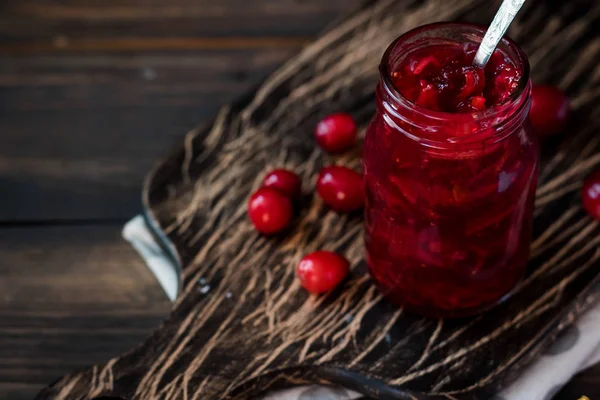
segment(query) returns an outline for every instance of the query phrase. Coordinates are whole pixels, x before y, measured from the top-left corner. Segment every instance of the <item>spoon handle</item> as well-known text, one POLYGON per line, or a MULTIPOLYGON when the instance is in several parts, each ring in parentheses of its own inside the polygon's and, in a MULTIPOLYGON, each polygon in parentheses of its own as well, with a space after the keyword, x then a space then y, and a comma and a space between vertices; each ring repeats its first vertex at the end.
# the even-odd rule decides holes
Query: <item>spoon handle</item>
POLYGON ((504 0, 501 5, 488 29, 485 34, 474 58, 473 64, 478 67, 483 68, 486 64, 494 51, 496 47, 516 15, 526 0, 504 0))

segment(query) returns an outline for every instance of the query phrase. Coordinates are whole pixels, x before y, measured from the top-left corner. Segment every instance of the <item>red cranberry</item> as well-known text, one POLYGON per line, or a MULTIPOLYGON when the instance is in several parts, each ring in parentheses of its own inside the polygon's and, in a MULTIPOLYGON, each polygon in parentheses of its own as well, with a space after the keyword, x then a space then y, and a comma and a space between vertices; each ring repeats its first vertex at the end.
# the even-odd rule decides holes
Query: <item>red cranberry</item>
POLYGON ((262 185, 264 187, 269 187, 277 190, 289 197, 294 198, 301 194, 301 180, 295 173, 286 169, 275 169, 267 174, 264 179, 262 185))
POLYGON ((279 191, 273 188, 263 187, 256 191, 250 198, 248 204, 248 214, 256 229, 263 234, 272 234, 280 231, 288 225, 292 217, 293 210, 291 200, 279 191))
POLYGON ((424 80, 420 80, 420 92, 416 100, 416 104, 420 105, 420 106, 434 110, 439 110, 438 99, 438 91, 433 84, 429 83, 424 80))
POLYGON ((471 100, 471 106, 475 109, 479 111, 484 110, 486 106, 486 101, 485 97, 481 96, 473 96, 471 100))
POLYGON ((412 73, 416 75, 420 75, 427 67, 431 65, 436 70, 441 68, 440 62, 432 55, 423 57, 423 58, 414 62, 409 66, 412 67, 412 73))
POLYGON ((600 220, 600 170, 597 170, 589 175, 584 181, 581 194, 583 206, 588 213, 593 217, 600 220))
POLYGON ((563 130, 566 125, 569 115, 569 104, 568 99, 564 93, 559 89, 555 87, 547 85, 537 85, 532 88, 532 97, 531 108, 529 114, 529 119, 533 127, 538 134, 542 136, 555 134, 563 130))
POLYGON ((345 277, 349 270, 349 262, 343 257, 333 252, 327 251, 316 251, 305 256, 298 265, 297 270, 297 274, 303 287, 309 292, 317 294, 326 292, 335 288, 345 277))
POLYGON ((364 205, 364 199, 360 174, 346 167, 340 166, 329 166, 321 169, 317 182, 317 192, 326 204, 333 209, 337 211, 347 212, 359 209, 364 205))
POLYGON ((338 113, 327 116, 316 125, 315 135, 317 143, 327 152, 333 153, 342 151, 352 146, 356 139, 356 125, 353 119, 349 114, 343 113, 338 113))

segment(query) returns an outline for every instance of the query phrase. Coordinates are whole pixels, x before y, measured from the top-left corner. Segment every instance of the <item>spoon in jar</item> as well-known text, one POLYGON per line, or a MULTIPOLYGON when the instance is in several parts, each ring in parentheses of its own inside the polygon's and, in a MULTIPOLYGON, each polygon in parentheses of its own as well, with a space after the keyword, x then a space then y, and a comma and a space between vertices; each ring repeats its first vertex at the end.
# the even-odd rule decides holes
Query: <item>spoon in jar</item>
POLYGON ((486 32, 481 42, 473 61, 473 64, 477 67, 484 68, 507 29, 526 0, 503 0, 492 22, 486 32))

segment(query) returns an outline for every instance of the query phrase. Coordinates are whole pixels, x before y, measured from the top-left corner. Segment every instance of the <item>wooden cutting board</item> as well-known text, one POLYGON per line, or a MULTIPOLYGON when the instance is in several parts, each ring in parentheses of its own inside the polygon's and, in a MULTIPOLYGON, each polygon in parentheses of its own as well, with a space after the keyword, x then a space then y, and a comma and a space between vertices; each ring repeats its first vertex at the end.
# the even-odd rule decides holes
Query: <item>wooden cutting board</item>
POLYGON ((148 174, 143 193, 147 222, 181 268, 181 290, 170 318, 144 343, 123 356, 64 377, 39 394, 38 399, 85 399, 111 395, 126 399, 250 399, 267 390, 312 382, 341 384, 378 399, 489 399, 498 387, 512 379, 545 349, 546 345, 600 295, 600 227, 580 208, 579 190, 583 176, 600 163, 600 43, 595 31, 600 21, 600 4, 596 1, 547 2, 528 1, 509 32, 530 56, 534 81, 558 84, 569 92, 575 112, 564 135, 545 143, 535 214, 535 230, 529 273, 509 300, 481 316, 459 320, 433 320, 403 312, 382 299, 367 275, 363 257, 361 216, 332 213, 310 194, 319 168, 332 162, 359 167, 358 150, 334 159, 315 148, 312 137, 316 121, 333 111, 350 111, 364 128, 373 113, 377 66, 384 49, 398 35, 420 24, 443 20, 489 22, 498 4, 486 0, 370 1, 327 32, 273 74, 255 90, 219 112, 211 125, 190 131, 181 147, 148 174), (246 218, 246 199, 269 169, 285 166, 301 173, 307 193, 302 211, 290 232, 275 239, 257 235, 246 218), (294 267, 303 255, 315 249, 337 250, 352 260, 352 276, 333 293, 319 297, 308 296, 294 277, 294 267))

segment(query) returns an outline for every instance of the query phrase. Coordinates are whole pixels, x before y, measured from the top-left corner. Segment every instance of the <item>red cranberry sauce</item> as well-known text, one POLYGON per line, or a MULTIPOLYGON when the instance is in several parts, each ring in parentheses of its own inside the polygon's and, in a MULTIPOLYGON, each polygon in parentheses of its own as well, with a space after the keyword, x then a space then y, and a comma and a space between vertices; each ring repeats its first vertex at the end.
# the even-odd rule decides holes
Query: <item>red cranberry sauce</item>
POLYGON ((398 65, 391 74, 392 82, 401 94, 418 105, 432 110, 456 113, 476 112, 502 104, 516 91, 521 75, 521 71, 517 69, 510 59, 499 50, 495 51, 484 69, 471 65, 478 46, 470 43, 464 44, 454 44, 434 45, 419 49, 413 52, 398 65))
POLYGON ((393 58, 395 42, 382 60, 382 77, 377 92, 377 112, 366 133, 363 157, 363 182, 366 196, 365 219, 367 260, 372 275, 382 290, 392 301, 422 313, 438 316, 461 316, 478 312, 493 305, 509 292, 523 275, 528 257, 538 158, 537 142, 524 122, 529 108, 530 92, 526 57, 518 50, 519 64, 498 56, 483 73, 469 66, 470 53, 461 58, 460 47, 432 47, 407 56, 398 64, 393 58), (412 69, 411 75, 393 76, 393 64, 412 69), (468 114, 469 106, 479 110, 478 97, 484 98, 487 111, 468 114), (405 99, 423 103, 426 108, 418 107, 405 99), (515 84, 512 80, 521 76, 527 81, 515 84), (428 93, 428 85, 433 85, 434 96, 428 93), (508 70, 513 78, 501 78, 508 70), (405 95, 404 99, 395 91, 394 86, 405 95), (455 113, 430 111, 435 108, 455 113), (422 100, 429 95, 433 100, 422 100))

